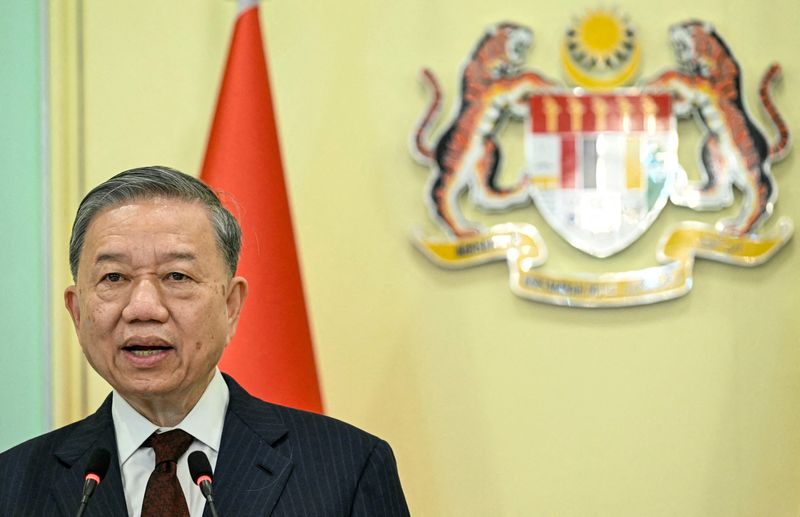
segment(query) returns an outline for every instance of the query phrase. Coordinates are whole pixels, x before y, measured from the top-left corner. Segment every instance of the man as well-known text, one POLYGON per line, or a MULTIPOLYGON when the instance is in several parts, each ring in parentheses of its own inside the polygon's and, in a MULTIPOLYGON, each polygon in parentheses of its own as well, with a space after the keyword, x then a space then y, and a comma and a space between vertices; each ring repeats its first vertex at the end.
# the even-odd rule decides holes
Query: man
POLYGON ((270 404, 252 397, 231 378, 220 373, 216 366, 235 329, 247 292, 247 281, 235 275, 241 242, 239 224, 209 188, 195 178, 165 167, 149 167, 122 172, 94 189, 83 199, 74 221, 70 245, 70 265, 75 284, 65 289, 65 302, 87 361, 115 389, 96 413, 83 420, 24 443, 0 455, 0 516, 74 515, 79 508, 85 471, 93 451, 106 448, 112 456, 109 471, 88 503, 85 516, 195 516, 212 515, 199 488, 192 483, 186 461, 190 453, 199 449, 208 456, 214 472, 213 487, 216 506, 220 516, 382 516, 409 515, 392 453, 386 442, 335 419, 270 404))

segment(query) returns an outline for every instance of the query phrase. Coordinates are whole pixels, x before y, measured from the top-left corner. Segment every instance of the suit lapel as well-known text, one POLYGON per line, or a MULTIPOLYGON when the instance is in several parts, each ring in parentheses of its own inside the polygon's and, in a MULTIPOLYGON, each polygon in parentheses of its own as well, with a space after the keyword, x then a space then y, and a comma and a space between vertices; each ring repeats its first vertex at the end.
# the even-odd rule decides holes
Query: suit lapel
MULTIPOLYGON (((220 515, 245 515, 245 510, 257 508, 260 515, 270 515, 283 490, 292 470, 292 461, 272 447, 288 432, 277 416, 267 405, 250 395, 229 377, 225 376, 230 395, 216 468, 214 483, 215 500, 220 515)), ((203 515, 210 516, 208 507, 203 515)))
POLYGON ((95 491, 84 515, 88 517, 95 516, 126 516, 127 512, 119 467, 116 442, 111 414, 111 396, 109 395, 96 413, 88 417, 77 425, 75 429, 54 453, 66 469, 64 475, 55 483, 51 492, 62 514, 66 516, 76 514, 80 502, 86 465, 93 450, 97 448, 105 448, 112 454, 108 474, 95 491))

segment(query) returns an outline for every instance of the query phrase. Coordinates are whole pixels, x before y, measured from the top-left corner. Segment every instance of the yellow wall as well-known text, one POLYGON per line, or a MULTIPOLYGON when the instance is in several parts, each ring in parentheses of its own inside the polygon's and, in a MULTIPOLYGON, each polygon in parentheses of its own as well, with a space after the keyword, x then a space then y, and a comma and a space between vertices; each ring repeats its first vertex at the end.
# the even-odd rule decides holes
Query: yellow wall
MULTIPOLYGON (((750 269, 699 261, 693 291, 683 299, 652 306, 612 310, 579 310, 542 305, 515 298, 509 291, 504 263, 462 271, 445 271, 432 266, 409 242, 413 228, 431 229, 421 198, 428 173, 409 158, 407 136, 428 100, 417 73, 430 65, 442 80, 448 107, 456 92, 458 68, 485 26, 510 19, 533 27, 537 40, 527 62, 551 76, 558 76, 558 43, 571 17, 597 5, 584 2, 406 0, 401 2, 273 0, 261 4, 285 161, 327 412, 387 438, 395 449, 412 513, 425 516, 504 515, 657 517, 796 516, 800 508, 800 352, 797 294, 800 289, 800 253, 793 241, 766 266, 750 269)), ((124 168, 159 163, 198 173, 236 7, 230 0, 142 0, 135 2, 83 1, 83 11, 85 116, 85 186, 90 186, 124 168)), ((775 96, 792 129, 800 135, 798 1, 678 0, 671 2, 628 2, 622 5, 640 31, 646 76, 673 64, 667 38, 668 25, 693 16, 714 22, 742 63, 750 106, 756 107, 756 81, 772 58, 783 63, 785 80, 775 96)), ((712 222, 720 216, 669 206, 647 234, 630 249, 604 262, 583 256, 559 240, 532 207, 483 221, 512 220, 536 224, 549 246, 549 271, 616 271, 654 265, 656 241, 671 223, 688 219, 712 222)), ((800 176, 795 155, 773 169, 781 189, 777 212, 800 222, 800 176)), ((64 66, 55 77, 55 115, 63 115, 63 134, 54 134, 54 144, 76 142, 72 100, 59 87, 75 71, 64 66)), ((505 132, 508 175, 522 167, 519 125, 505 132)), ((697 131, 687 122, 682 127, 682 161, 695 172, 697 131)), ((92 408, 108 389, 92 377, 84 405, 92 408)), ((54 6, 54 31, 76 36, 54 6)), ((67 154, 54 164, 54 176, 74 168, 67 154)), ((68 11, 78 8, 74 0, 53 3, 68 11)), ((54 341, 62 349, 69 338, 56 335, 54 341)))

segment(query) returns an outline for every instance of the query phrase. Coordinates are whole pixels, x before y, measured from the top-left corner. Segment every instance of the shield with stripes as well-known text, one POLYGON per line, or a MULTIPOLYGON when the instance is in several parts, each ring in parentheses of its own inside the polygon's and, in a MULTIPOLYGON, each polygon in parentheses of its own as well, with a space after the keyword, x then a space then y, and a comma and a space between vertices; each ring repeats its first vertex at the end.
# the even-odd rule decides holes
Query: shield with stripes
POLYGON ((679 167, 677 149, 677 127, 669 95, 628 90, 605 93, 590 93, 578 91, 541 93, 531 97, 525 136, 526 167, 532 182, 532 195, 538 209, 551 227, 574 247, 596 257, 608 257, 626 248, 642 235, 657 217, 669 198, 679 167))

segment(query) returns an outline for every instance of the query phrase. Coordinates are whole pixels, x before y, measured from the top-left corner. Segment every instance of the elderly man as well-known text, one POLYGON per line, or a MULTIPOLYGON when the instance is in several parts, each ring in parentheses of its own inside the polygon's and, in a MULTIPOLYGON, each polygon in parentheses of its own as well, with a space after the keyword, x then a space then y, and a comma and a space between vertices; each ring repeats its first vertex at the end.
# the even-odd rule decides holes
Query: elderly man
POLYGON ((235 275, 241 242, 239 224, 209 188, 195 178, 165 167, 149 167, 122 172, 94 189, 83 199, 75 218, 70 244, 70 265, 75 284, 65 289, 65 302, 87 361, 114 389, 97 412, 83 420, 24 443, 0 455, 0 516, 74 515, 79 509, 87 464, 96 450, 110 451, 110 469, 85 508, 86 516, 211 516, 201 489, 192 482, 186 460, 192 451, 202 451, 211 461, 216 509, 221 516, 400 516, 409 514, 388 443, 335 419, 270 404, 255 398, 216 368, 224 349, 232 337, 247 293, 247 280, 235 275))

